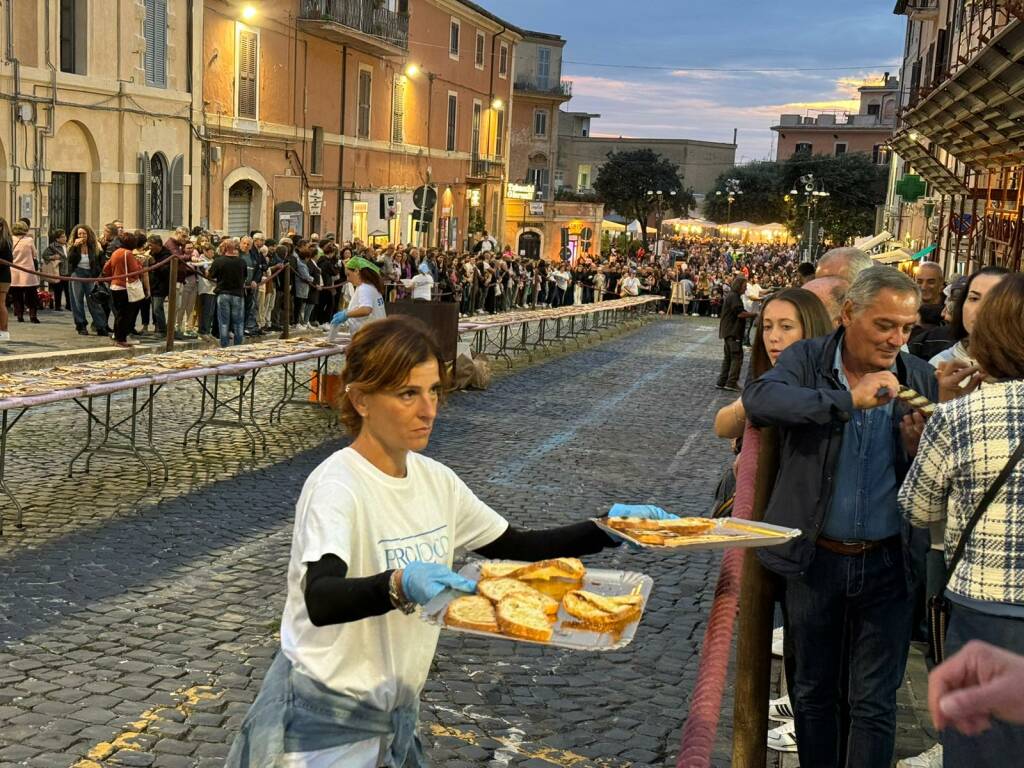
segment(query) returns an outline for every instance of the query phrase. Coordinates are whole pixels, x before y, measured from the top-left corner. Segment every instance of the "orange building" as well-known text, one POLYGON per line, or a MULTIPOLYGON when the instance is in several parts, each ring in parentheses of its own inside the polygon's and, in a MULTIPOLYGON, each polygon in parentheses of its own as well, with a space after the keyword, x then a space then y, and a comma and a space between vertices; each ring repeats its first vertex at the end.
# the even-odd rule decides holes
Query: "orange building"
POLYGON ((290 227, 304 234, 335 232, 340 239, 385 240, 463 247, 471 231, 481 227, 500 232, 502 224, 501 188, 507 176, 508 123, 505 114, 512 97, 514 50, 521 36, 509 25, 472 3, 461 0, 296 0, 247 6, 225 0, 206 0, 204 27, 204 140, 203 219, 211 228, 235 234, 260 229, 279 236, 290 227), (414 190, 429 185, 433 208, 416 208, 414 190))

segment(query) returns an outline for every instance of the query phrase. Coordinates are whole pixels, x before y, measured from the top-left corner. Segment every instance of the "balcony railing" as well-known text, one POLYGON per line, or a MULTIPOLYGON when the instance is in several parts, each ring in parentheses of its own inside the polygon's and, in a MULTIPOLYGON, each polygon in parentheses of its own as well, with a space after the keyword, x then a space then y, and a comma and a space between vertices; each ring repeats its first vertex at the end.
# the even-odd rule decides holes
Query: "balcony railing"
POLYGON ((482 155, 477 155, 472 159, 470 177, 480 179, 498 179, 502 178, 504 170, 504 162, 502 158, 496 156, 482 155))
POLYGON ((519 91, 543 94, 559 97, 571 98, 572 94, 572 81, 562 80, 553 84, 549 81, 540 82, 539 80, 532 78, 525 78, 515 81, 515 89, 519 91))
POLYGON ((380 6, 378 0, 302 0, 299 20, 330 22, 378 39, 387 44, 408 51, 409 18, 407 14, 397 13, 380 6))

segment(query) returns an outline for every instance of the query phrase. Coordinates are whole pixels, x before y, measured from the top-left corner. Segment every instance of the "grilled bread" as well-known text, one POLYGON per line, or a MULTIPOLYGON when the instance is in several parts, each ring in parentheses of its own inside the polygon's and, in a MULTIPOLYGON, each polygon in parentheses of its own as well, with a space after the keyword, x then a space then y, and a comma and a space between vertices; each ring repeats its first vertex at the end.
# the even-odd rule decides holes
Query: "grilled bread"
POLYGON ((508 577, 521 580, 540 580, 563 579, 574 581, 581 581, 585 574, 585 567, 578 558, 556 558, 528 564, 499 562, 486 562, 481 565, 481 579, 508 577))
POLYGON ((499 602, 496 609, 497 623, 501 633, 510 636, 540 642, 549 642, 553 633, 552 625, 545 613, 537 607, 536 602, 524 596, 513 594, 506 597, 499 602))
POLYGON ((692 536, 705 534, 714 528, 716 522, 712 519, 691 517, 665 520, 656 520, 637 518, 610 518, 605 521, 608 526, 620 531, 627 532, 635 531, 655 535, 692 536))
POLYGON ((640 617, 643 607, 643 597, 639 595, 627 595, 612 597, 599 595, 583 590, 576 590, 566 594, 562 604, 568 613, 578 619, 583 627, 597 630, 610 628, 630 623, 640 617))
POLYGON ((530 601, 540 610, 547 615, 552 616, 557 614, 559 605, 557 601, 541 593, 525 583, 511 578, 498 578, 496 579, 484 579, 478 582, 478 594, 497 604, 504 598, 514 595, 530 601))
POLYGON ((499 631, 495 609, 490 600, 478 595, 467 595, 456 598, 449 603, 445 615, 445 623, 449 625, 473 630, 496 633, 499 631))

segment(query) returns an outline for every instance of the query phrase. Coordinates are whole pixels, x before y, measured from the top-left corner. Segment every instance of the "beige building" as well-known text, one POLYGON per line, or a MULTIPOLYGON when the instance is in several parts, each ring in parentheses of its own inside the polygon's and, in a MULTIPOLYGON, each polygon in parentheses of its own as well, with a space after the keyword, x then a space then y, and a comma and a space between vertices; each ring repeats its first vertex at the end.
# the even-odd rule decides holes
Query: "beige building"
POLYGON ((201 162, 194 137, 198 129, 201 17, 201 7, 185 0, 112 0, 103 3, 84 0, 22 0, 2 4, 4 58, 0 66, 0 88, 7 99, 0 115, 0 211, 7 218, 28 217, 43 240, 52 227, 68 229, 81 222, 96 226, 116 218, 131 226, 165 230, 195 220, 200 192, 193 184, 201 162))
POLYGON ((585 193, 590 191, 601 167, 607 158, 608 153, 649 149, 666 157, 679 166, 679 172, 684 188, 692 188, 696 195, 708 194, 719 175, 734 165, 736 144, 686 139, 662 139, 594 137, 591 132, 591 121, 601 115, 564 111, 559 117, 559 161, 555 174, 555 186, 585 193))
POLYGON ((854 114, 843 111, 810 111, 804 115, 794 114, 782 114, 779 123, 771 128, 777 135, 777 158, 781 161, 787 160, 797 154, 837 156, 856 153, 870 155, 875 164, 888 164, 886 146, 896 125, 900 94, 900 80, 886 72, 881 83, 859 87, 860 101, 858 112, 854 114))

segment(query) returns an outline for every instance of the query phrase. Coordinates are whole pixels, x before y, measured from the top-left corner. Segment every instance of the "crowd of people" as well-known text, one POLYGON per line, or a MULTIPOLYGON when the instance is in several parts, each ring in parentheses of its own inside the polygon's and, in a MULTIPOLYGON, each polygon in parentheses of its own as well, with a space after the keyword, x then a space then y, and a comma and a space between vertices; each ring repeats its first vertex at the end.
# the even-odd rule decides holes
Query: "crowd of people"
MULTIPOLYGON (((715 434, 739 442, 746 424, 776 428, 780 462, 764 520, 804 531, 793 543, 758 551, 782 605, 783 625, 773 639, 773 649, 784 658, 788 696, 769 702, 770 718, 783 724, 769 731, 769 747, 799 753, 801 764, 819 766, 889 766, 893 758, 896 732, 896 693, 902 683, 911 640, 928 641, 930 665, 968 646, 1024 654, 1024 437, 1024 278, 990 266, 946 284, 941 265, 924 261, 909 275, 893 267, 877 266, 857 248, 828 251, 816 266, 797 264, 784 288, 750 294, 752 280, 734 268, 719 322, 724 354, 719 388, 743 394, 717 413, 715 434), (744 386, 739 381, 746 325, 754 324, 752 356, 744 386), (913 408, 899 394, 907 388, 938 406, 913 408)), ((941 766, 1002 766, 1024 747, 1024 727, 984 717, 983 726, 943 730, 940 744, 899 763, 906 768, 941 766)), ((937 702, 949 686, 949 671, 935 670, 933 708, 938 725, 950 724, 937 702)))

